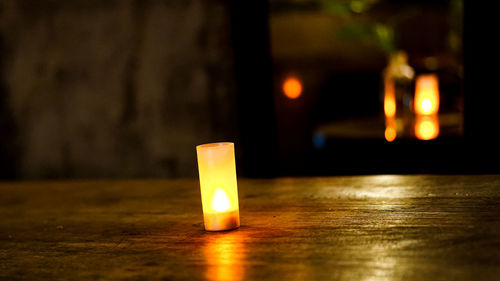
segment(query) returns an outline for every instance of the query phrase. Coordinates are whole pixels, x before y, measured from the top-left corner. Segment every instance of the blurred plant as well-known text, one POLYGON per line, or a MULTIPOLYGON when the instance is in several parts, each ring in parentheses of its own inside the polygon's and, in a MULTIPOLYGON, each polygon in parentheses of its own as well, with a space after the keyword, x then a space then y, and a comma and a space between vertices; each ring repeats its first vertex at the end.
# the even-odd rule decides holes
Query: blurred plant
POLYGON ((454 0, 450 2, 450 12, 449 19, 450 31, 448 37, 448 43, 451 51, 458 56, 461 54, 462 49, 463 27, 463 12, 464 14, 463 0, 454 0))
POLYGON ((344 19, 347 24, 338 30, 337 37, 342 40, 357 41, 365 43, 373 42, 388 56, 398 50, 397 37, 395 33, 396 26, 400 21, 413 15, 416 11, 412 8, 403 10, 394 16, 384 19, 384 21, 377 21, 368 13, 376 7, 378 3, 383 1, 375 0, 326 0, 324 3, 324 10, 344 19))

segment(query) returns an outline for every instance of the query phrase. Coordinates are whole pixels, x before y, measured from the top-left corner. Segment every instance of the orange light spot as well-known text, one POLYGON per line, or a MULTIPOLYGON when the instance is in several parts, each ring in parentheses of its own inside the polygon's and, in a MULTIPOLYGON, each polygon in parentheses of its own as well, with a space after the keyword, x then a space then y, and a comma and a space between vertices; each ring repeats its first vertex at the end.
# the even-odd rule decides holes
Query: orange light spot
POLYGON ((385 84, 384 106, 384 112, 386 117, 388 118, 392 118, 395 116, 396 112, 396 103, 395 96, 394 81, 389 79, 386 79, 385 84))
POLYGON ((298 79, 294 78, 287 78, 283 84, 283 91, 286 96, 291 99, 295 99, 299 97, 301 95, 302 91, 302 85, 300 81, 298 79))
POLYGON ((435 74, 428 74, 424 75, 419 75, 416 80, 415 97, 414 103, 415 105, 415 112, 420 115, 432 115, 437 113, 439 108, 439 92, 438 79, 435 74))
POLYGON ((388 127, 387 129, 386 127, 385 134, 385 139, 389 142, 391 142, 395 140, 396 136, 396 130, 394 128, 388 127))
POLYGON ((437 118, 438 117, 434 115, 432 116, 418 116, 416 120, 415 127, 415 135, 418 139, 423 140, 428 140, 435 139, 439 134, 439 123, 437 118))
POLYGON ((396 130, 394 128, 388 127, 387 129, 386 127, 385 134, 385 139, 389 142, 390 142, 394 141, 397 135, 396 134, 396 130))
POLYGON ((386 118, 386 122, 385 137, 386 141, 391 142, 395 140, 397 136, 396 125, 395 119, 391 118, 386 118))

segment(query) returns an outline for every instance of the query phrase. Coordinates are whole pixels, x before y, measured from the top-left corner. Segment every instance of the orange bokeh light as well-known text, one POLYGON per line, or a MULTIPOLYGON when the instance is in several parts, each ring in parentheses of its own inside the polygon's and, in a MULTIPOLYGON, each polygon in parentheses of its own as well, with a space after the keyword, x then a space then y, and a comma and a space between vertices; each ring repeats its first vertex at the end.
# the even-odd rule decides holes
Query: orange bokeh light
POLYGON ((283 84, 283 91, 285 95, 286 96, 291 99, 295 99, 299 97, 302 93, 302 85, 300 81, 296 78, 287 78, 283 84))
POLYGON ((439 123, 438 119, 436 115, 431 115, 433 116, 417 116, 417 118, 415 124, 415 135, 418 139, 423 140, 428 140, 435 139, 439 134, 439 123))
POLYGON ((394 119, 392 118, 387 118, 386 121, 385 137, 386 141, 391 142, 395 140, 397 136, 396 123, 394 119))
POLYGON ((385 84, 384 106, 384 112, 386 117, 388 118, 392 118, 395 116, 396 112, 396 103, 395 92, 394 81, 390 79, 386 79, 385 84))
POLYGON ((389 127, 387 127, 385 131, 385 139, 389 142, 390 142, 394 141, 397 135, 396 132, 395 128, 389 127))
POLYGON ((438 77, 434 74, 427 74, 423 75, 419 75, 416 80, 415 97, 414 103, 415 109, 416 114, 423 115, 432 115, 437 113, 439 108, 439 94, 438 77))

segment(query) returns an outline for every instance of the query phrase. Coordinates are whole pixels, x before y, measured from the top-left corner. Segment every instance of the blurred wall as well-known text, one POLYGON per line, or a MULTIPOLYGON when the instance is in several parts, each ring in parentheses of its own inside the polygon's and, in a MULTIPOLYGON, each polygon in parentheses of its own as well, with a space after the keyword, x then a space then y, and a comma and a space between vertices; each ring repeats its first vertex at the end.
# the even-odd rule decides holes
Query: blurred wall
POLYGON ((235 91, 228 7, 224 1, 210 0, 139 0, 135 1, 55 0, 50 1, 2 0, 0 4, 0 160, 0 177, 25 179, 48 178, 140 177, 179 177, 196 175, 195 144, 220 140, 234 140, 236 134, 235 91))

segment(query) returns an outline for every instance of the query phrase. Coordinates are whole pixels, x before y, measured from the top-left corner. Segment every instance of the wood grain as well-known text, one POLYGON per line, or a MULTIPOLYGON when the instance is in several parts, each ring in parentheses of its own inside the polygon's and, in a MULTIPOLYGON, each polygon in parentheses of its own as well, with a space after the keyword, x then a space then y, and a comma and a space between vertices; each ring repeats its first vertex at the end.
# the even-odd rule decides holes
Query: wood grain
POLYGON ((241 228, 233 231, 212 233, 204 231, 198 182, 194 180, 87 181, 0 183, 0 280, 281 280, 498 280, 500 273, 500 175, 468 176, 402 176, 384 175, 324 178, 310 178, 239 181, 241 228))

